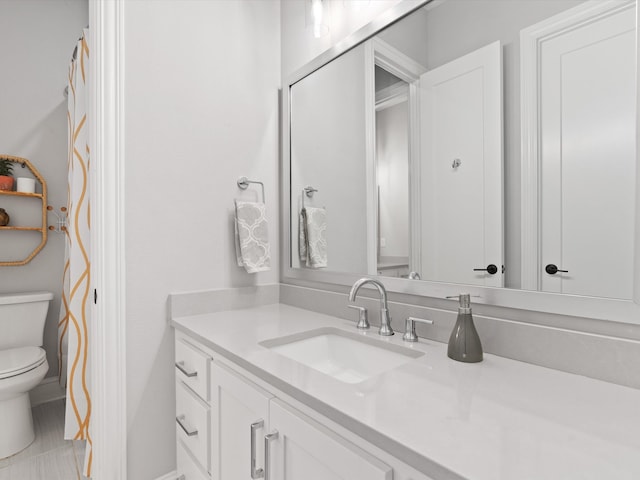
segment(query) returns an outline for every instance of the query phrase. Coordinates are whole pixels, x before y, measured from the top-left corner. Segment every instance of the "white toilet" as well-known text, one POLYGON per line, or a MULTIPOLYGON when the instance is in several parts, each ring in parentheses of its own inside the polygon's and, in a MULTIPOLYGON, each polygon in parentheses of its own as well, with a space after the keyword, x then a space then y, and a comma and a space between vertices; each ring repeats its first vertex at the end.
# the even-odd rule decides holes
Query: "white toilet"
POLYGON ((47 292, 0 294, 0 459, 13 455, 31 444, 35 437, 32 418, 29 391, 39 384, 45 376, 49 368, 44 349, 42 349, 44 328, 49 304, 54 294, 47 292))

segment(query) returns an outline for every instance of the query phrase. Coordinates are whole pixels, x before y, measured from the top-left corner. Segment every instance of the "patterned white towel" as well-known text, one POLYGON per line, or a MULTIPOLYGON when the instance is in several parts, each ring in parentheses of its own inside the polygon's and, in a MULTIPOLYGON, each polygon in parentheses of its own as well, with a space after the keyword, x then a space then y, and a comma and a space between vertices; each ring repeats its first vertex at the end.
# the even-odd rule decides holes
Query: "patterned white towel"
POLYGON ((254 273, 270 270, 270 246, 268 236, 268 226, 265 211, 265 207, 264 203, 250 202, 235 200, 235 239, 237 263, 239 267, 244 267, 248 273, 254 273))
POLYGON ((327 217, 325 208, 306 207, 300 211, 299 222, 299 253, 300 261, 308 267, 313 268, 324 268, 328 266, 326 233, 327 225, 327 217))

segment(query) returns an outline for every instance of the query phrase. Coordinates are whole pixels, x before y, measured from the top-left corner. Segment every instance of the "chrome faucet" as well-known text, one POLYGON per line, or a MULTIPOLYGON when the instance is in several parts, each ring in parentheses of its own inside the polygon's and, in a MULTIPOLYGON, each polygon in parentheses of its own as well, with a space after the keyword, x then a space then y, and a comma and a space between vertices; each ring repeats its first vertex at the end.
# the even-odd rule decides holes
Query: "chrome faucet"
POLYGON ((378 290, 380 294, 381 305, 380 310, 380 323, 379 335, 386 336, 390 336, 394 334, 391 324, 391 319, 388 312, 387 295, 385 287, 379 280, 370 278, 361 278, 355 282, 349 294, 349 301, 354 302, 358 291, 362 286, 369 283, 375 286, 378 290))

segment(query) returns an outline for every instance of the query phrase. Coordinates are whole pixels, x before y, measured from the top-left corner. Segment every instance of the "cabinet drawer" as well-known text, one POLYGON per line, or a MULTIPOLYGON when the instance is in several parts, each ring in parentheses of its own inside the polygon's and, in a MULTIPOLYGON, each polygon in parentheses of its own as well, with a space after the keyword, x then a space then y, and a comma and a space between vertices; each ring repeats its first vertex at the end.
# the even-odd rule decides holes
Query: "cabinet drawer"
POLYGON ((208 402, 208 367, 211 359, 204 353, 198 350, 193 346, 179 338, 175 342, 176 379, 185 383, 203 399, 208 402))
POLYGON ((186 450, 181 441, 177 441, 177 478, 180 480, 210 480, 208 476, 203 473, 201 469, 186 450))
POLYGON ((198 462, 208 471, 210 470, 209 455, 209 417, 210 411, 209 407, 200 400, 181 382, 177 382, 176 389, 176 431, 177 439, 183 442, 184 446, 190 451, 198 462))

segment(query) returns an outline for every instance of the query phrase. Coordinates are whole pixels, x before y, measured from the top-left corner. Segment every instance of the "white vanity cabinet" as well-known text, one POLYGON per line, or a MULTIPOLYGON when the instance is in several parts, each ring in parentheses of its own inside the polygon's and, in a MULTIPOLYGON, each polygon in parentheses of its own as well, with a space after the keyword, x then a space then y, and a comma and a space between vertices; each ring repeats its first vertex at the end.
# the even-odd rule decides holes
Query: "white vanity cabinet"
POLYGON ((387 453, 371 445, 363 439, 303 405, 291 400, 276 388, 249 373, 226 358, 180 332, 176 332, 176 402, 177 476, 178 480, 343 480, 430 480, 387 453))
POLYGON ((177 469, 177 478, 181 480, 210 480, 218 477, 208 475, 211 469, 211 446, 210 421, 211 411, 215 409, 209 400, 209 371, 212 359, 201 347, 186 336, 177 332, 175 342, 176 409, 177 469))
POLYGON ((268 479, 287 480, 303 479, 308 480, 393 480, 393 469, 315 421, 294 410, 278 399, 273 399, 270 405, 270 433, 266 438, 266 442, 269 446, 265 455, 268 473, 268 479))
POLYGON ((264 474, 264 436, 269 428, 269 402, 272 396, 257 386, 240 377, 239 375, 222 365, 214 364, 211 370, 211 390, 212 402, 217 407, 212 416, 211 428, 212 434, 212 455, 215 472, 214 476, 222 480, 237 480, 263 478, 264 474))
POLYGON ((237 373, 222 365, 214 364, 211 370, 212 404, 218 406, 212 417, 213 447, 213 464, 218 466, 219 480, 265 479, 280 480, 331 480, 335 479, 366 480, 390 480, 394 477, 391 468, 322 425, 298 412, 237 373))

